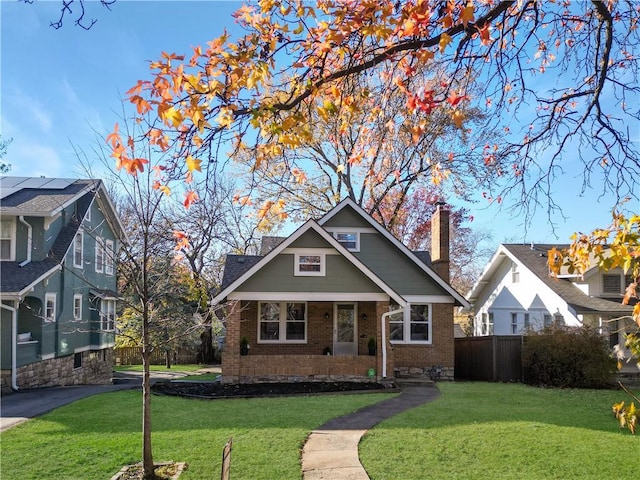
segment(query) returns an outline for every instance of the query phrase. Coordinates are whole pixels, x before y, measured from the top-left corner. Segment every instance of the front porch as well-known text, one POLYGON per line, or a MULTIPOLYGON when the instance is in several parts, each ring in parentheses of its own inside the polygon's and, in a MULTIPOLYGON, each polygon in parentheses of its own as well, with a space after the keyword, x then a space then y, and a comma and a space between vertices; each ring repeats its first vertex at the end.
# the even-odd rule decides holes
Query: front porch
MULTIPOLYGON (((333 302, 320 301, 291 303, 299 310, 304 309, 304 329, 294 324, 294 340, 283 339, 289 332, 286 325, 279 331, 278 340, 271 340, 271 325, 264 325, 264 302, 250 301, 231 302, 227 311, 225 347, 222 356, 222 378, 224 383, 293 382, 310 381, 381 381, 382 360, 380 316, 390 308, 388 302, 376 301, 333 302), (370 355, 368 345, 370 338, 376 338, 376 355, 370 355), (248 343, 248 355, 241 354, 240 342, 244 338, 248 343)), ((387 351, 387 366, 392 365, 392 352, 387 351)), ((389 338, 389 324, 385 337, 389 338)))

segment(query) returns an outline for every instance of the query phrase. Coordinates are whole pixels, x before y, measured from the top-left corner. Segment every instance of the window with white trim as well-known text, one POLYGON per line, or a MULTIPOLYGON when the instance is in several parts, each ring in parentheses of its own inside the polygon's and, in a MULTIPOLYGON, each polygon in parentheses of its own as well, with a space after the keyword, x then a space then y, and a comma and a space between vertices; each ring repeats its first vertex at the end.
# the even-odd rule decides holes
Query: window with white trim
POLYGON ((294 256, 294 276, 325 276, 326 267, 325 266, 325 254, 308 254, 296 253, 294 256))
POLYGON ((104 246, 103 239, 99 237, 96 237, 95 244, 95 271, 101 274, 104 270, 104 246))
POLYGON ((544 314, 543 317, 543 323, 544 327, 552 326, 553 320, 552 316, 548 314, 544 314))
POLYGON ((525 313, 524 316, 524 329, 527 330, 530 328, 530 318, 529 313, 525 313))
POLYGON ((258 343, 306 343, 307 323, 307 304, 303 302, 260 302, 258 310, 258 343))
POLYGON ((105 274, 110 275, 114 275, 114 242, 111 240, 105 240, 104 259, 104 270, 105 274))
POLYGON ((483 312, 481 315, 481 335, 485 336, 488 335, 493 335, 494 327, 493 312, 483 312))
POLYGON ((518 314, 514 312, 512 312, 511 315, 511 330, 512 334, 516 334, 518 331, 518 314))
POLYGON ((100 304, 100 329, 103 331, 111 331, 115 330, 116 312, 116 299, 101 299, 100 304))
POLYGON ((394 315, 389 319, 390 327, 390 340, 395 343, 431 343, 431 304, 416 304, 409 304, 404 310, 403 315, 394 315))
POLYGON ((602 274, 602 281, 603 289, 602 287, 603 294, 613 294, 618 295, 622 293, 622 279, 620 274, 602 274))
POLYGON ((56 310, 56 305, 57 293, 45 293, 45 321, 51 322, 55 322, 57 313, 56 310))
POLYGON ((73 259, 74 267, 81 268, 83 267, 83 238, 84 236, 82 231, 78 231, 74 239, 73 250, 73 259))
POLYGON ((0 260, 7 261, 15 261, 16 232, 16 225, 14 220, 9 220, 3 219, 0 223, 0 260))
POLYGON ((82 294, 74 294, 73 301, 73 315, 75 320, 81 320, 82 318, 82 304, 83 298, 82 294))
POLYGON ((513 261, 511 269, 512 283, 519 283, 520 277, 520 275, 518 269, 518 265, 514 262, 513 261))
POLYGON ((359 232, 345 232, 337 231, 333 233, 334 238, 346 248, 350 251, 356 252, 360 251, 360 236, 359 232))

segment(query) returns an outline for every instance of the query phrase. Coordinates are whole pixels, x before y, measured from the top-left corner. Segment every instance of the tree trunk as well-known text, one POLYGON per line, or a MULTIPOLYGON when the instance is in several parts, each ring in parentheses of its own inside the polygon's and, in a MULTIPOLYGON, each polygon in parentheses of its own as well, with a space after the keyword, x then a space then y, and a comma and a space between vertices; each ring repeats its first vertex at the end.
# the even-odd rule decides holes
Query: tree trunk
POLYGON ((165 367, 168 369, 170 369, 172 364, 171 359, 171 350, 165 350, 165 367))
POLYGON ((142 425, 143 433, 143 468, 145 480, 155 480, 155 470, 152 453, 151 434, 151 401, 150 378, 150 355, 149 346, 145 344, 143 347, 142 357, 143 361, 143 411, 142 425))
POLYGON ((198 362, 202 364, 210 364, 215 361, 213 348, 212 343, 212 326, 206 326, 203 330, 200 336, 201 340, 201 344, 199 348, 198 357, 198 362))

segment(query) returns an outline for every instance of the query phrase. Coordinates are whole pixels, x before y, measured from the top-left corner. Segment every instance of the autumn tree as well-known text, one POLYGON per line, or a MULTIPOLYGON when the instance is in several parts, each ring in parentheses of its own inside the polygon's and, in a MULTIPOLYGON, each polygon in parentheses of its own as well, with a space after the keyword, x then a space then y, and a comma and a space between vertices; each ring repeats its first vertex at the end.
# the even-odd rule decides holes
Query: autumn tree
MULTIPOLYGON (((416 141, 420 141, 427 118, 438 108, 444 109, 462 134, 466 129, 464 106, 482 108, 487 114, 486 128, 506 133, 501 143, 470 145, 468 150, 482 156, 485 165, 502 175, 487 196, 494 198, 511 192, 525 208, 554 203, 549 193, 555 176, 562 170, 567 153, 581 165, 585 189, 595 174, 603 174, 602 190, 622 196, 636 188, 638 148, 626 132, 626 126, 637 123, 638 75, 638 8, 633 2, 487 2, 471 1, 349 2, 321 1, 314 4, 293 0, 280 2, 266 1, 240 7, 235 18, 246 34, 234 41, 226 32, 186 57, 168 52, 151 65, 151 80, 142 80, 127 93, 141 115, 153 113, 163 123, 145 132, 147 139, 164 148, 174 145, 181 150, 181 158, 220 161, 219 143, 253 148, 256 167, 282 155, 284 150, 295 150, 314 136, 312 117, 316 114, 347 122, 354 111, 366 112, 366 105, 341 94, 355 78, 370 75, 377 79, 376 98, 382 106, 395 91, 404 94, 406 110, 395 121, 414 128, 416 141), (416 80, 416 69, 437 70, 440 82, 427 87, 416 80), (483 93, 474 93, 474 85, 483 93)), ((113 145, 121 165, 135 161, 124 137, 113 145)), ((455 169, 446 156, 433 160, 440 164, 437 174, 455 169)))
POLYGON ((11 164, 3 161, 2 160, 5 156, 7 154, 7 150, 9 145, 12 141, 12 139, 4 140, 0 134, 0 173, 8 173, 11 168, 11 164))
MULTIPOLYGON (((95 17, 87 17, 87 13, 88 5, 95 2, 90 2, 87 0, 62 0, 60 3, 60 13, 58 18, 51 21, 50 26, 55 29, 61 29, 67 19, 72 19, 75 26, 88 30, 92 28, 97 21, 95 17)), ((110 10, 112 5, 115 4, 116 0, 100 0, 100 4, 108 10, 110 10)), ((33 4, 36 0, 18 0, 27 4, 33 4)))
MULTIPOLYGON (((640 368, 640 215, 627 215, 619 211, 613 211, 612 222, 608 227, 594 230, 590 234, 578 233, 574 234, 569 248, 560 250, 554 248, 549 253, 549 267, 556 276, 565 270, 569 272, 583 274, 595 265, 605 271, 621 267, 631 280, 627 287, 622 303, 633 305, 632 319, 636 328, 632 331, 625 333, 625 346, 632 354, 638 368, 640 368)), ((634 434, 639 422, 635 404, 626 405, 622 402, 613 406, 614 413, 619 420, 621 427, 627 427, 634 434)), ((640 405, 640 399, 621 385, 634 400, 640 405)), ((623 360, 619 358, 619 369, 623 360)))

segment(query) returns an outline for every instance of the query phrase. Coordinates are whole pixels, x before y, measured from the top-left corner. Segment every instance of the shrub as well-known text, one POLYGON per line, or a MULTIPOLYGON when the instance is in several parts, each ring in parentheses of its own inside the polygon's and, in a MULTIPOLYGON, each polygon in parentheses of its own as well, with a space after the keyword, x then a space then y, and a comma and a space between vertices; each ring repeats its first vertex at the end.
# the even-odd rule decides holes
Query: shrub
POLYGON ((581 388, 607 388, 612 387, 616 372, 616 361, 611 356, 605 339, 595 329, 587 327, 564 327, 550 326, 538 332, 532 332, 525 336, 522 355, 522 364, 524 371, 525 383, 542 386, 581 388))

